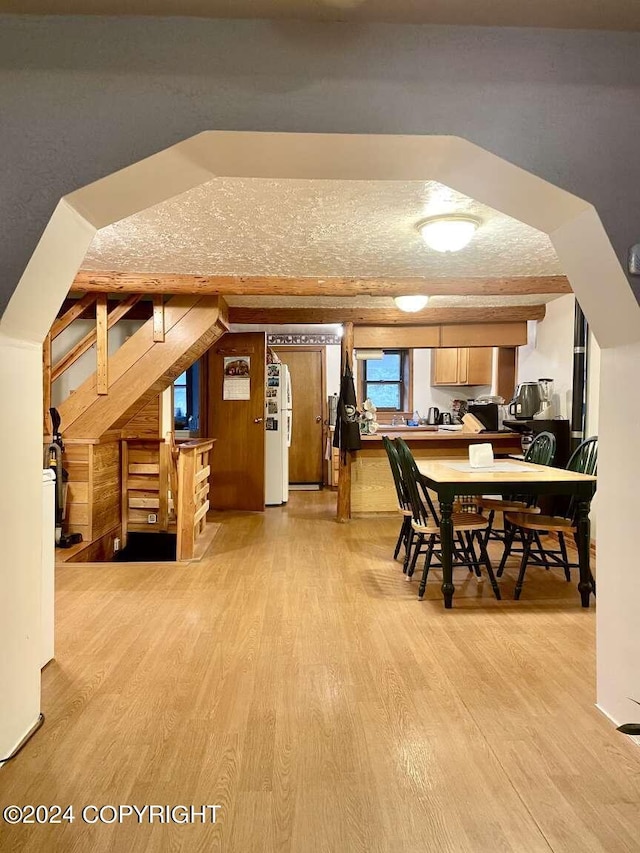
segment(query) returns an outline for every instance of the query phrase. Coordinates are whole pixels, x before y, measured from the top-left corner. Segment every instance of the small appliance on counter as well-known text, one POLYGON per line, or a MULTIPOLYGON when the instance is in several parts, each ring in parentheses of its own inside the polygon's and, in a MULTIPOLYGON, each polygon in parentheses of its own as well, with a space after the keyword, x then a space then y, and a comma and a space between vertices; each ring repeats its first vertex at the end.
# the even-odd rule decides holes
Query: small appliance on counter
POLYGON ((452 414, 448 412, 443 412, 439 414, 438 423, 440 425, 445 425, 450 426, 453 422, 452 418, 452 414))
POLYGON ((518 420, 525 420, 533 418, 540 409, 541 405, 542 396, 539 382, 524 382, 519 385, 515 395, 509 406, 509 415, 513 416, 518 420))
POLYGON ((431 407, 428 411, 426 421, 427 425, 437 425, 439 422, 440 414, 440 410, 436 407, 431 407))
POLYGON ((486 430, 496 432, 499 428, 499 407, 497 403, 483 402, 475 402, 468 405, 468 413, 477 418, 486 430))
POLYGON ((549 420, 553 419, 555 415, 555 411, 553 403, 553 391, 554 381, 550 378, 539 378, 538 383, 540 388, 541 398, 540 408, 534 416, 537 419, 549 420))

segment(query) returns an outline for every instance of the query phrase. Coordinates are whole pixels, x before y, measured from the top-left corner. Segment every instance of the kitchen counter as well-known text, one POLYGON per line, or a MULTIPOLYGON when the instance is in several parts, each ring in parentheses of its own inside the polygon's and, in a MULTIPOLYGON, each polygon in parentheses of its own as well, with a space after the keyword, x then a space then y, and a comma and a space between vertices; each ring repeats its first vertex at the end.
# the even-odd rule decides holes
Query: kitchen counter
POLYGON ((363 442, 381 442, 383 436, 394 438, 400 437, 408 443, 419 441, 439 441, 462 440, 467 443, 480 442, 502 443, 506 442, 512 444, 514 440, 520 445, 520 436, 514 432, 491 432, 473 433, 458 431, 417 428, 391 428, 381 427, 374 435, 361 435, 363 442))
POLYGON ((520 435, 514 432, 489 432, 479 433, 405 427, 381 427, 375 435, 362 435, 362 449, 355 454, 352 463, 352 513, 397 512, 397 498, 387 456, 382 443, 382 438, 385 434, 392 438, 401 437, 406 441, 416 459, 444 457, 455 457, 468 458, 469 444, 491 442, 496 458, 522 453, 520 435))

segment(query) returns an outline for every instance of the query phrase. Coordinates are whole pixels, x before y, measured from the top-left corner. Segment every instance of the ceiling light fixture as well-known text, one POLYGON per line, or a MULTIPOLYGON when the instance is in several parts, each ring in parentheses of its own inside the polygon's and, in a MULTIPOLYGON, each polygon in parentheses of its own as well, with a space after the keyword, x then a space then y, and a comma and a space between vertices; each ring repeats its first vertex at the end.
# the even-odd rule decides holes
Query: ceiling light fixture
POLYGON ((418 223, 417 227, 423 239, 428 246, 436 251, 443 252, 455 252, 464 248, 471 240, 480 224, 478 220, 468 216, 446 215, 433 217, 418 223))
POLYGON ((429 298, 427 295, 408 295, 394 297, 394 302, 399 309, 405 312, 413 313, 422 310, 428 304, 429 298))

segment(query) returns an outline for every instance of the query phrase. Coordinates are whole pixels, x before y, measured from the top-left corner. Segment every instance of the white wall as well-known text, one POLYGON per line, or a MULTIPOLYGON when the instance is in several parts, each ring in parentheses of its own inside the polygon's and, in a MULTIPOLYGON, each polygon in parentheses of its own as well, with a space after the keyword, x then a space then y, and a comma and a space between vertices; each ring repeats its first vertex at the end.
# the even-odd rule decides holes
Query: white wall
MULTIPOLYGON (((85 353, 57 380, 53 383, 51 396, 52 406, 57 407, 69 396, 71 392, 77 390, 87 378, 96 371, 96 350, 95 345, 85 353)), ((52 346, 52 363, 54 364, 68 352, 87 334, 95 329, 95 322, 91 320, 76 320, 57 337, 52 346)), ((110 355, 122 345, 126 339, 132 335, 140 328, 144 321, 122 319, 108 333, 108 350, 110 355)))
POLYGON ((597 614, 597 705, 617 723, 639 721, 639 709, 631 700, 640 700, 640 632, 638 628, 640 613, 640 573, 635 552, 635 537, 637 533, 638 487, 640 480, 640 454, 638 450, 638 425, 640 421, 640 395, 629 391, 638 388, 638 366, 640 362, 640 343, 601 351, 601 376, 599 426, 602 437, 599 450, 598 491, 598 519, 599 523, 597 565, 598 587, 597 614))
POLYGON ((575 297, 570 293, 548 303, 545 318, 540 322, 528 321, 528 344, 518 348, 517 382, 536 381, 541 378, 549 377, 554 379, 554 391, 555 415, 565 418, 570 417, 573 361, 573 332, 575 297))
POLYGON ((6 441, 3 455, 0 494, 1 553, 0 568, 0 600, 3 604, 0 619, 0 758, 8 755, 36 722, 40 711, 41 567, 41 501, 43 456, 42 447, 42 345, 14 340, 0 333, 0 386, 6 441))

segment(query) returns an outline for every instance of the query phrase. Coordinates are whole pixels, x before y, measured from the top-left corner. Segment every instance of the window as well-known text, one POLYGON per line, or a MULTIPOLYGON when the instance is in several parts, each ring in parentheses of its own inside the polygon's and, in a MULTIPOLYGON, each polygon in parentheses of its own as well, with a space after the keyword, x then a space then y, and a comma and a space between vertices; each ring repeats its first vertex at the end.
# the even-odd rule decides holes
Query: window
POLYGON ((359 365, 362 375, 361 387, 362 399, 369 398, 379 410, 394 411, 409 411, 411 405, 409 389, 409 350, 385 350, 382 359, 360 361, 359 365))
POLYGON ((175 380, 173 387, 174 411, 174 429, 179 430, 189 430, 195 433, 199 427, 199 365, 197 361, 175 380))

